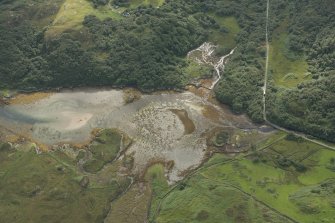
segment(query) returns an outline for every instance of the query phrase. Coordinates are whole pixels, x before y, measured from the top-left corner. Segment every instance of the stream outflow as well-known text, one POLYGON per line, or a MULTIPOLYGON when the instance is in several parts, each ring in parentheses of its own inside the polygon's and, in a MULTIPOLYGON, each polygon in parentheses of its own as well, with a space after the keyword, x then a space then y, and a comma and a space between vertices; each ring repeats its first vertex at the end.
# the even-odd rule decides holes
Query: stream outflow
POLYGON ((201 52, 201 59, 197 58, 194 59, 200 64, 206 64, 212 66, 215 70, 217 75, 217 79, 213 82, 210 88, 210 90, 212 90, 220 80, 222 76, 221 77, 221 72, 223 72, 227 61, 227 58, 231 56, 234 52, 236 48, 232 49, 229 54, 223 56, 218 59, 214 56, 212 56, 212 55, 215 50, 217 46, 211 43, 207 42, 205 42, 199 47, 189 52, 187 56, 189 58, 193 53, 198 52, 196 51, 201 52))

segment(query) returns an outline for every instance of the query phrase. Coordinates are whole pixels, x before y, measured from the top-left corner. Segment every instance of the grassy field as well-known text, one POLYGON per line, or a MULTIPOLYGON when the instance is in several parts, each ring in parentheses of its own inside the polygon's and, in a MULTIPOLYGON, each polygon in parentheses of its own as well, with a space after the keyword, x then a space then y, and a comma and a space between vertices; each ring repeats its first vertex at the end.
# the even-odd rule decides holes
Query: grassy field
POLYGON ((119 185, 115 182, 104 188, 98 189, 83 186, 80 182, 83 178, 81 174, 73 171, 48 155, 36 155, 34 151, 29 151, 31 152, 1 153, 1 158, 7 160, 0 163, 1 167, 2 175, 0 183, 1 187, 0 198, 0 216, 2 222, 68 222, 98 222, 103 220, 105 212, 109 210, 109 200, 120 192, 119 185))
POLYGON ((156 219, 156 222, 207 222, 209 223, 222 222, 288 222, 267 208, 255 201, 253 198, 234 188, 222 181, 209 179, 200 174, 193 177, 186 183, 184 188, 178 188, 166 198, 162 204, 159 215, 156 219))
POLYGON ((154 7, 158 7, 162 5, 166 1, 164 0, 131 0, 130 7, 131 8, 135 8, 141 5, 146 5, 144 6, 152 5, 154 7))
POLYGON ((111 208, 111 212, 105 221, 105 223, 114 223, 119 222, 126 223, 143 222, 147 222, 147 215, 150 204, 151 194, 150 186, 145 183, 139 183, 132 186, 124 195, 114 202, 112 204, 111 208))
POLYGON ((244 222, 289 222, 282 216, 285 215, 299 222, 335 222, 335 194, 334 163, 331 158, 335 157, 335 152, 327 150, 315 144, 300 140, 290 140, 281 133, 272 138, 271 142, 266 142, 262 146, 258 146, 251 155, 234 158, 219 154, 215 155, 199 172, 184 183, 186 186, 181 189, 175 189, 163 200, 159 214, 156 222, 185 222, 189 219, 193 222, 223 222, 244 222), (269 207, 274 208, 275 212, 271 211, 269 207))
POLYGON ((269 68, 276 85, 290 88, 293 87, 305 80, 312 78, 308 74, 307 70, 308 66, 304 56, 294 56, 294 59, 291 59, 286 56, 290 54, 289 50, 287 47, 288 36, 287 31, 288 28, 286 22, 284 22, 274 31, 272 40, 270 44, 269 64, 269 68))
POLYGON ((186 76, 185 77, 184 84, 190 83, 188 82, 191 80, 193 80, 199 78, 211 77, 212 76, 213 68, 210 67, 206 65, 200 64, 197 63, 197 62, 189 60, 187 60, 188 65, 184 68, 183 69, 183 74, 184 72, 186 76))
MULTIPOLYGON (((102 222, 104 218, 106 222, 143 222, 147 219, 151 222, 163 223, 168 222, 208 222, 212 223, 231 222, 289 222, 293 219, 298 222, 335 222, 335 152, 293 136, 278 132, 253 143, 249 152, 234 156, 217 153, 196 172, 176 185, 169 186, 165 175, 167 166, 161 163, 151 164, 143 176, 134 177, 130 175, 133 161, 130 157, 114 160, 121 144, 121 135, 113 130, 103 130, 98 133, 90 146, 79 151, 70 147, 36 155, 36 145, 30 142, 22 143, 14 147, 6 143, 0 143, 0 219, 5 222, 102 222), (105 167, 88 174, 81 167, 86 160, 101 160, 105 167), (94 153, 96 146, 104 148, 94 153)), ((123 138, 124 150, 131 142, 125 135, 123 138)))
MULTIPOLYGON (((110 201, 119 197, 131 182, 126 176, 121 176, 116 173, 122 164, 119 162, 114 162, 105 168, 104 171, 100 171, 95 174, 88 174, 82 171, 78 164, 78 160, 70 148, 65 150, 61 149, 50 152, 39 154, 35 153, 36 145, 28 142, 12 148, 9 144, 0 143, 0 216, 1 222, 20 222, 24 223, 55 222, 102 222, 110 210, 110 201)), ((107 132, 102 132, 104 138, 107 132)))
POLYGON ((161 198, 162 200, 162 195, 166 194, 169 189, 169 188, 166 177, 165 176, 165 169, 163 164, 158 163, 153 165, 148 168, 145 175, 145 179, 149 184, 151 188, 151 204, 150 206, 152 211, 150 213, 149 218, 152 222, 154 219, 154 214, 159 208, 159 202, 161 198))
POLYGON ((240 31, 240 28, 235 17, 222 17, 213 15, 213 17, 220 26, 222 28, 224 27, 226 30, 226 32, 222 32, 215 30, 211 32, 209 40, 214 43, 227 48, 231 49, 235 47, 236 47, 236 43, 235 38, 240 31))
POLYGON ((82 27, 82 23, 86 15, 94 15, 101 19, 107 18, 109 17, 115 19, 121 19, 122 17, 121 12, 114 9, 108 5, 102 7, 94 8, 92 3, 86 0, 66 0, 60 8, 52 24, 49 28, 46 33, 46 38, 51 38, 56 36, 67 30, 77 30, 82 27))
POLYGON ((86 172, 95 173, 102 169, 105 164, 110 163, 116 158, 120 150, 121 144, 122 135, 120 133, 115 130, 110 129, 106 129, 98 133, 98 134, 95 139, 91 144, 89 150, 92 155, 91 159, 87 160, 83 166, 86 172))

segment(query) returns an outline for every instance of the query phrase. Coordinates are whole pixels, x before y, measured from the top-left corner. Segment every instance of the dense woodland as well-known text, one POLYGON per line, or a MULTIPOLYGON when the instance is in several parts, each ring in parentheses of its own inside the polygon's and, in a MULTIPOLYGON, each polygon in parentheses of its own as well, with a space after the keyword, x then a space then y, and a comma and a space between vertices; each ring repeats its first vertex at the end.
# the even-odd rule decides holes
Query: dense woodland
POLYGON ((65 87, 106 85, 119 86, 133 86, 145 90, 182 88, 182 83, 185 78, 181 70, 186 64, 184 59, 186 54, 206 40, 207 34, 195 15, 187 17, 182 7, 191 8, 190 14, 197 13, 200 7, 194 7, 182 1, 176 1, 165 5, 160 9, 147 6, 129 10, 126 18, 119 20, 108 18, 103 21, 94 16, 87 15, 83 22, 84 27, 80 30, 69 30, 56 39, 46 40, 44 36, 45 28, 33 26, 33 22, 21 20, 12 21, 10 17, 3 15, 0 26, 2 51, 0 56, 1 64, 0 73, 1 87, 25 89, 37 89, 51 87, 65 87))
POLYGON ((227 65, 222 80, 215 90, 218 99, 223 102, 231 105, 233 110, 237 113, 241 113, 245 112, 255 121, 260 122, 263 120, 262 113, 262 90, 264 75, 264 60, 266 53, 264 46, 265 40, 264 30, 265 24, 264 16, 266 8, 266 1, 257 1, 245 0, 247 1, 223 2, 216 14, 223 16, 232 16, 236 17, 242 30, 237 37, 237 48, 235 53, 227 65))
MULTIPOLYGON (((235 113, 247 113, 253 121, 262 122, 262 91, 266 53, 265 46, 265 24, 266 0, 238 0, 234 1, 222 0, 168 0, 159 8, 148 5, 127 9, 121 19, 110 18, 100 19, 93 15, 87 15, 84 20, 81 29, 66 30, 56 38, 46 39, 45 34, 50 24, 42 21, 55 16, 63 1, 19 0, 0 1, 0 43, 1 47, 0 58, 0 88, 7 89, 33 90, 47 88, 108 85, 113 86, 133 86, 144 90, 167 89, 182 89, 189 78, 183 71, 187 63, 185 59, 187 52, 209 40, 213 31, 230 32, 227 28, 219 25, 213 17, 235 17, 241 29, 240 33, 236 36, 237 49, 227 65, 222 79, 215 89, 216 96, 222 102, 230 105, 235 113)), ((296 1, 281 0, 271 1, 270 42, 272 33, 285 18, 288 23, 287 58, 293 58, 298 55, 305 55, 313 78, 291 89, 279 87, 270 79, 270 86, 268 90, 267 111, 268 118, 277 124, 335 142, 335 139, 335 31, 335 6, 332 0, 313 0, 296 1)), ((91 4, 96 8, 103 7, 107 4, 128 7, 131 0, 91 0, 91 4)), ((225 52, 229 50, 222 46, 225 52)))
POLYGON ((288 128, 304 132, 330 141, 335 142, 335 34, 334 30, 335 24, 335 6, 332 1, 325 0, 319 1, 296 1, 288 4, 289 15, 289 38, 287 42, 287 46, 293 56, 301 54, 305 54, 309 66, 308 69, 313 79, 299 84, 296 88, 290 89, 284 89, 276 87, 273 83, 268 101, 268 118, 272 121, 288 128))

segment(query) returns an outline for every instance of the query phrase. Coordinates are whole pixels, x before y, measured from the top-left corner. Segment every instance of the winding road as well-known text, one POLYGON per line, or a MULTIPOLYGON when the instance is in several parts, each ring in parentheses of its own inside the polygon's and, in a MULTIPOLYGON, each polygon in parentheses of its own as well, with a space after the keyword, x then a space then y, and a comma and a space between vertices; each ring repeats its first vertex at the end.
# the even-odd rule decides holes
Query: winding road
POLYGON ((266 18, 266 54, 265 72, 264 79, 264 86, 262 87, 263 91, 263 118, 265 121, 267 120, 266 115, 266 93, 267 89, 268 73, 269 55, 269 46, 268 33, 269 13, 269 9, 270 5, 269 0, 267 0, 266 18))
POLYGON ((269 58, 269 51, 270 47, 269 42, 269 16, 270 0, 267 0, 266 17, 266 31, 265 35, 266 39, 266 60, 265 65, 264 80, 264 84, 262 88, 263 92, 263 118, 266 124, 270 125, 271 126, 276 129, 283 131, 290 134, 293 134, 302 138, 306 140, 314 143, 327 148, 328 149, 335 151, 335 147, 322 142, 322 141, 314 139, 310 139, 306 134, 299 132, 298 132, 284 128, 273 123, 268 120, 266 114, 266 104, 267 86, 268 78, 269 58))

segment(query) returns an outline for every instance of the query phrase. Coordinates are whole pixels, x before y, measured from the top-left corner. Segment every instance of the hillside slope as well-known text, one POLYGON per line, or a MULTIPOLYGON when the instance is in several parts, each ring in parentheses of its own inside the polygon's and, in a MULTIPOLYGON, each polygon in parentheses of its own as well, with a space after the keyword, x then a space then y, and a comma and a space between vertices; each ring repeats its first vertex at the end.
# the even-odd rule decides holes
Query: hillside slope
MULTIPOLYGON (((76 0, 41 1, 37 0, 0 1, 0 30, 1 51, 0 56, 0 89, 36 90, 49 88, 108 85, 120 87, 131 86, 148 91, 159 89, 180 89, 191 80, 211 73, 210 69, 188 62, 186 54, 208 40, 218 45, 217 55, 224 54, 236 46, 235 52, 227 65, 222 79, 215 90, 218 100, 231 106, 235 113, 247 113, 251 119, 257 122, 263 122, 262 93, 266 51, 265 43, 266 1, 239 0, 235 1, 223 0, 218 1, 182 0, 169 1, 107 0, 98 1, 76 0)), ((334 44, 335 34, 333 28, 335 26, 334 5, 331 0, 301 1, 279 0, 270 3, 269 29, 270 33, 270 47, 269 82, 267 106, 268 119, 276 124, 330 141, 335 141, 335 98, 334 93, 335 63, 334 44)))

